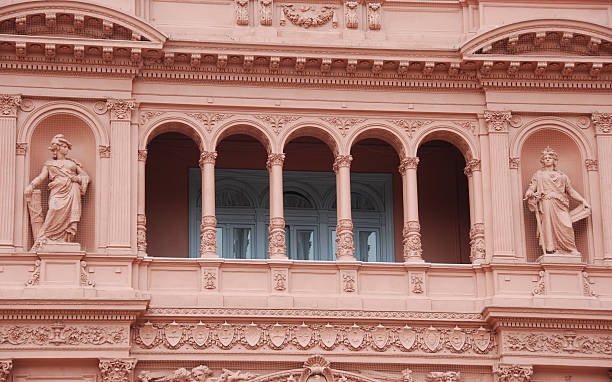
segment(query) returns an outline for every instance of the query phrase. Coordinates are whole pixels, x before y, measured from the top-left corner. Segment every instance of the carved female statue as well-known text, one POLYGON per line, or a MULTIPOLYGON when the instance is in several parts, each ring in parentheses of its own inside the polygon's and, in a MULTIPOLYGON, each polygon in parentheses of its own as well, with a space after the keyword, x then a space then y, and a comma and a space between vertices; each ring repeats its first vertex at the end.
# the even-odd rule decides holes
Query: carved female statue
POLYGON ((89 181, 89 177, 79 162, 67 156, 72 144, 60 133, 52 138, 49 149, 53 154, 53 158, 45 162, 40 173, 26 188, 24 192, 28 201, 31 215, 42 216, 42 207, 39 203, 35 203, 32 197, 34 188, 38 187, 44 180, 49 179, 48 187, 49 189, 48 210, 43 222, 36 224, 36 219, 32 218, 32 228, 35 239, 34 249, 46 243, 53 242, 73 242, 76 235, 78 223, 81 215, 81 196, 85 194, 89 181))
POLYGON ((589 215, 584 213, 579 216, 569 211, 570 198, 582 203, 584 211, 589 211, 590 207, 587 201, 572 187, 569 177, 562 172, 557 170, 558 154, 548 146, 542 153, 540 159, 542 168, 534 173, 525 194, 529 210, 536 213, 538 238, 544 254, 561 253, 578 255, 572 223, 589 215))

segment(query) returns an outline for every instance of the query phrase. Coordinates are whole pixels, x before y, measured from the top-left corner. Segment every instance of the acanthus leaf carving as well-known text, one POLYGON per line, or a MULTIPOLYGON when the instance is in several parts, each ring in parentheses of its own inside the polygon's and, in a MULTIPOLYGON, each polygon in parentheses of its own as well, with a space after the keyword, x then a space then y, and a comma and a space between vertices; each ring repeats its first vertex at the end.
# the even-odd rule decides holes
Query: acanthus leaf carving
POLYGON ((282 14, 294 24, 294 25, 305 28, 316 27, 324 25, 333 20, 335 15, 334 6, 327 5, 323 5, 317 8, 317 6, 313 5, 283 4, 282 14))
POLYGON ((269 170, 274 166, 282 166, 284 162, 285 158, 285 154, 283 153, 270 153, 267 158, 266 165, 267 169, 269 170))
POLYGON ((369 1, 367 4, 367 12, 368 28, 371 30, 381 30, 381 18, 382 20, 381 10, 382 2, 376 1, 369 1))
POLYGON ((272 25, 273 5, 273 1, 271 0, 259 0, 260 18, 260 24, 264 26, 270 26, 272 25))
POLYGON ((341 276, 343 284, 343 291, 347 293, 352 293, 356 291, 356 272, 352 271, 341 271, 341 276))
POLYGON ((591 119, 595 127, 597 133, 607 134, 612 132, 612 113, 602 113, 596 112, 592 114, 591 119))
POLYGON ((358 1, 350 0, 345 2, 345 23, 346 27, 350 29, 354 29, 358 28, 358 15, 357 10, 359 5, 358 1))
POLYGON ((99 363, 99 367, 101 374, 103 382, 129 382, 137 361, 133 359, 102 359, 99 363))
POLYGON ((1 360, 0 361, 0 382, 7 382, 13 366, 12 361, 12 360, 3 359, 1 360))
POLYGON ((354 247, 353 228, 353 224, 351 219, 340 219, 336 227, 336 259, 341 260, 354 260, 354 247))
POLYGON ((22 100, 20 95, 16 95, 0 94, 0 116, 16 116, 17 108, 21 105, 22 100))
POLYGON ((236 24, 239 25, 249 25, 249 0, 236 0, 236 24))
POLYGON ((518 169, 520 164, 520 158, 518 157, 509 157, 509 168, 512 169, 518 169))
POLYGON ((254 117, 268 124, 269 127, 271 127, 275 134, 279 134, 288 122, 289 123, 298 120, 301 116, 281 115, 257 114, 259 115, 254 115, 254 117))
POLYGON ((350 129, 355 127, 356 125, 365 121, 365 119, 351 118, 329 117, 322 117, 321 119, 337 127, 340 131, 342 136, 346 136, 350 129))
POLYGON ((465 120, 456 120, 458 121, 453 121, 454 124, 470 132, 475 135, 479 132, 478 131, 476 127, 476 125, 473 121, 465 120))
POLYGON ((394 119, 389 121, 398 127, 403 128, 411 139, 417 130, 430 124, 435 121, 429 120, 422 120, 400 119, 394 119))
POLYGON ((598 171, 599 169, 599 165, 598 160, 594 159, 586 159, 585 162, 585 164, 587 171, 598 171))
POLYGON ((164 112, 158 111, 145 111, 140 113, 140 117, 139 121, 142 126, 150 120, 158 117, 165 113, 164 112))
POLYGON ((420 229, 420 225, 418 221, 408 221, 403 228, 403 250, 404 260, 407 262, 414 260, 418 261, 418 260, 422 259, 422 250, 420 229))
POLYGON ((497 365, 494 372, 498 377, 499 382, 529 382, 533 374, 533 366, 517 365, 497 365))
POLYGON ((460 381, 461 377, 460 372, 453 371, 449 371, 441 372, 437 371, 435 372, 430 372, 426 374, 426 382, 456 382, 460 381))
POLYGON ((508 132, 508 123, 511 118, 511 111, 485 111, 484 116, 485 119, 488 124, 489 132, 508 132))
MULTIPOLYGON (((217 221, 215 216, 202 216, 202 222, 200 228, 201 232, 200 251, 200 257, 216 257, 217 251, 216 229, 217 221)), ((214 152, 215 156, 216 158, 216 152, 214 152)))
POLYGON ((205 269, 204 268, 202 278, 203 276, 203 285, 204 289, 213 290, 217 288, 217 270, 216 268, 212 268, 210 269, 205 269))
POLYGON ((288 272, 285 270, 274 270, 273 275, 273 286, 276 291, 285 291, 287 287, 286 285, 287 281, 288 272))
POLYGON ((350 167, 353 157, 350 155, 337 155, 333 163, 333 168, 334 172, 338 172, 340 168, 345 167, 351 168, 350 167))
POLYGON ((218 123, 226 119, 230 118, 234 116, 234 114, 224 113, 214 113, 196 112, 191 113, 187 113, 187 115, 195 119, 201 123, 208 133, 211 133, 218 123))
POLYGON ((106 102, 107 109, 111 111, 111 119, 120 120, 129 120, 131 115, 131 111, 136 107, 135 101, 130 99, 108 99, 106 102))
POLYGON ((273 217, 270 219, 269 230, 269 257, 272 258, 282 259, 286 258, 286 249, 285 226, 285 221, 283 217, 273 217))

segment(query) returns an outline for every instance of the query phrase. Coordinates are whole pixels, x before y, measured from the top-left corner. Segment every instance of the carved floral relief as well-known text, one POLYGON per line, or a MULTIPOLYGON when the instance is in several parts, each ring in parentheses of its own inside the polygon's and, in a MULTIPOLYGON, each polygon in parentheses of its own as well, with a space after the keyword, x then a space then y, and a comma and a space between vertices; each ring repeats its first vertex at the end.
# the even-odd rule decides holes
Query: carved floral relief
MULTIPOLYGON (((307 4, 284 4, 283 6, 282 13, 286 19, 290 20, 292 24, 303 28, 318 27, 327 24, 335 18, 334 6, 325 5, 319 6, 307 4)), ((337 27, 337 21, 336 21, 333 26, 337 27)), ((284 25, 282 19, 281 20, 281 25, 284 25)))

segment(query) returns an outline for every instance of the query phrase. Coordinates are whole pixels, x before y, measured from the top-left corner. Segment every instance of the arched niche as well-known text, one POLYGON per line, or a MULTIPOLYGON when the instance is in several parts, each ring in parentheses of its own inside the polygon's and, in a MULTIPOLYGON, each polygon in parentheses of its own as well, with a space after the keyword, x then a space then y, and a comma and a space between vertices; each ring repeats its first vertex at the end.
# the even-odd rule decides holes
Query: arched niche
MULTIPOLYGON (((29 166, 28 183, 39 174, 45 161, 53 158, 49 148, 50 140, 57 134, 63 134, 67 140, 71 142, 72 146, 69 156, 79 162, 90 177, 90 182, 86 193, 82 198, 82 211, 75 241, 81 244, 82 251, 94 251, 96 247, 96 226, 95 222, 98 179, 97 174, 97 159, 96 140, 91 127, 81 118, 74 114, 62 113, 55 113, 41 119, 35 127, 30 139, 29 166)), ((41 183, 43 211, 45 215, 48 207, 48 191, 47 187, 48 181, 41 183)), ((28 227, 28 246, 32 246, 33 240, 31 231, 28 227)))
MULTIPOLYGON (((573 188, 588 199, 587 184, 583 167, 584 159, 578 146, 572 137, 558 129, 544 127, 533 132, 525 140, 520 150, 521 198, 529 185, 532 175, 541 168, 540 157, 543 150, 549 145, 558 154, 559 158, 556 168, 570 177, 573 188)), ((537 224, 535 214, 528 209, 527 204, 523 202, 523 214, 525 247, 527 261, 536 261, 542 253, 537 236, 537 224)), ((577 248, 585 262, 589 257, 589 219, 587 218, 573 224, 577 248)), ((570 209, 575 208, 579 203, 570 200, 570 209)))

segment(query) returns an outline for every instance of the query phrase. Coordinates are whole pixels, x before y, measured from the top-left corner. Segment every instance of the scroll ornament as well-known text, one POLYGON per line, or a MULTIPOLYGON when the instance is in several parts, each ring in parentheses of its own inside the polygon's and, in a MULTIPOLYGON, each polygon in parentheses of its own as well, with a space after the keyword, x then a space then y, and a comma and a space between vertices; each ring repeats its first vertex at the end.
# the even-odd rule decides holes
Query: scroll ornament
POLYGON ((335 18, 335 12, 333 6, 324 5, 319 8, 313 5, 305 5, 285 4, 283 7, 283 15, 293 23, 293 24, 307 29, 311 27, 315 27, 324 25, 331 21, 335 18))

